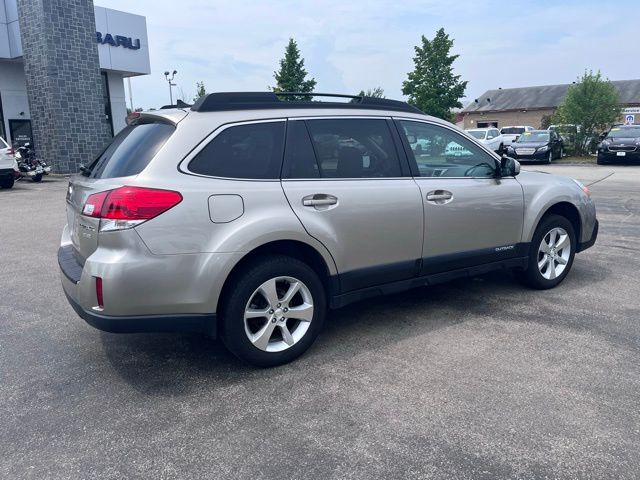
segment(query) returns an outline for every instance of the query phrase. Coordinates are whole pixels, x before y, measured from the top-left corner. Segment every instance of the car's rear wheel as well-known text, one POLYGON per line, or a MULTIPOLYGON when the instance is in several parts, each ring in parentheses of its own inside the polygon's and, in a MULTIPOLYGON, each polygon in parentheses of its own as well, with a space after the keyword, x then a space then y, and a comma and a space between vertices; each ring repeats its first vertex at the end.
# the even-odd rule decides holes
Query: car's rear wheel
POLYGON ((294 360, 309 348, 321 330, 326 310, 326 299, 323 284, 314 270, 304 263, 296 259, 279 255, 269 257, 243 271, 234 280, 234 287, 224 305, 222 313, 221 338, 229 350, 242 360, 259 367, 269 367, 283 364, 294 360))
POLYGON ((554 214, 543 217, 533 237, 529 254, 528 267, 525 271, 519 272, 520 279, 529 286, 536 289, 547 289, 552 288, 562 282, 571 269, 575 254, 576 246, 576 238, 572 224, 564 217, 554 214))
POLYGON ((14 185, 14 183, 15 181, 13 177, 8 177, 0 181, 0 188, 7 189, 11 189, 14 185))

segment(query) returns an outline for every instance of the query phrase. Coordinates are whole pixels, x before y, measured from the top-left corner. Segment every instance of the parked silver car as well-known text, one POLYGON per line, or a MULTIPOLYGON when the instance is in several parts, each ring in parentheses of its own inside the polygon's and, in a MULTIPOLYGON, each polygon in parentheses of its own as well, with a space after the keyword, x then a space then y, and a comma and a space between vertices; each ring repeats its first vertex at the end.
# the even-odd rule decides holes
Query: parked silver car
POLYGON ((326 311, 366 298, 499 269, 512 269, 529 285, 540 290, 556 286, 569 274, 575 254, 594 244, 598 230, 595 208, 587 189, 575 180, 541 173, 521 172, 516 160, 500 157, 449 123, 427 116, 403 102, 357 97, 351 103, 286 101, 272 93, 207 94, 190 109, 173 109, 136 114, 99 157, 70 180, 67 195, 67 218, 58 255, 64 291, 76 312, 94 327, 111 332, 195 330, 221 337, 227 347, 240 358, 258 366, 272 366, 290 361, 308 349, 321 330, 326 311))

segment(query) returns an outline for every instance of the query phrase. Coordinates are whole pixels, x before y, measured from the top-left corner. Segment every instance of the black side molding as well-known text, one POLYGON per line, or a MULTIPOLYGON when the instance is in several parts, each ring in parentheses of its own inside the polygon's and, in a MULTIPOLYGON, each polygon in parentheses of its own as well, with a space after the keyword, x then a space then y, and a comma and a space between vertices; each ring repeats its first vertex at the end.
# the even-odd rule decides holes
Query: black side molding
POLYGON ((349 304, 373 297, 383 295, 387 295, 402 292, 414 288, 442 283, 459 278, 471 277, 502 269, 510 269, 515 268, 526 269, 528 264, 528 257, 518 257, 495 262, 487 263, 470 267, 422 276, 400 281, 388 283, 358 290, 339 295, 333 295, 330 300, 330 307, 334 309, 343 307, 349 304))

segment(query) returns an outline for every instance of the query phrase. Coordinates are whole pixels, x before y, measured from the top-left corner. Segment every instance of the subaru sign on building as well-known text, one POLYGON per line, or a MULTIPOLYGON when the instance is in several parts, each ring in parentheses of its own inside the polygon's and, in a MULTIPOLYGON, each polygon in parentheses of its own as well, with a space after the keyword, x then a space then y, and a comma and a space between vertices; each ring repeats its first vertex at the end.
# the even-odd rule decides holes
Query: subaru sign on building
MULTIPOLYGON (((102 94, 104 98, 104 112, 95 112, 106 116, 111 134, 116 133, 125 126, 126 109, 125 78, 150 73, 149 51, 145 17, 111 9, 97 6, 93 7, 95 17, 95 39, 102 82, 102 94)), ((24 35, 21 35, 18 0, 0 0, 0 135, 13 145, 32 141, 31 127, 30 100, 27 91, 23 53, 24 35)), ((70 50, 76 48, 71 41, 63 47, 70 50)), ((66 108, 73 109, 72 105, 67 104, 66 108)), ((69 25, 69 32, 75 26, 69 25)))

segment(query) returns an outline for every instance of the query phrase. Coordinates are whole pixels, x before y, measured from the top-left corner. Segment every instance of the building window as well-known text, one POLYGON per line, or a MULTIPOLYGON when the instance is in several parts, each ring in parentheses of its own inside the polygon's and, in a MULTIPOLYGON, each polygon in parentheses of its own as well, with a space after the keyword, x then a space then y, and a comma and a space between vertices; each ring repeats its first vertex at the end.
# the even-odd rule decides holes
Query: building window
POLYGON ((110 129, 111 134, 113 137, 114 133, 112 115, 110 100, 110 94, 109 89, 107 72, 101 72, 102 78, 102 83, 103 97, 105 105, 105 116, 107 119, 110 129))

